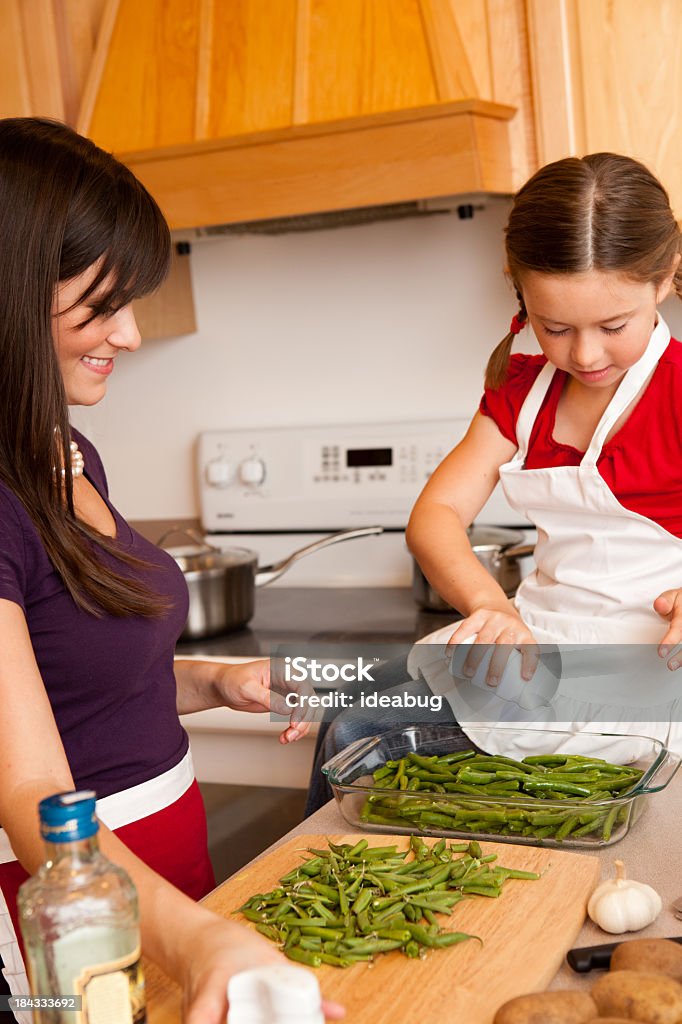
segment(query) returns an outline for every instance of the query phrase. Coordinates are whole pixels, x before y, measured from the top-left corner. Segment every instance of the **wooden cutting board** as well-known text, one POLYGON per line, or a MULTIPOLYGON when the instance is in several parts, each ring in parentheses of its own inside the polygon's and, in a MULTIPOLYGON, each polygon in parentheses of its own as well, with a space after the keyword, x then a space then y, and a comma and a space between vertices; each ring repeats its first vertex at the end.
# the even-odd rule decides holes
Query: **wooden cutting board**
MULTIPOLYGON (((542 873, 538 881, 508 880, 499 899, 479 897, 457 904, 450 919, 439 917, 444 928, 479 935, 484 945, 472 940, 447 949, 430 951, 425 960, 412 961, 398 951, 381 955, 373 964, 359 963, 343 970, 326 965, 315 971, 325 997, 343 1002, 348 1012, 344 1024, 410 1024, 443 1021, 490 1024, 498 1007, 513 996, 546 988, 583 925, 587 900, 600 875, 599 859, 587 855, 541 848, 482 842, 484 854, 497 853, 497 865, 542 873)), ((298 865, 307 846, 324 847, 326 836, 304 835, 293 839, 238 873, 208 896, 204 904, 217 913, 250 927, 240 915, 230 915, 254 893, 274 889, 280 877, 298 865)), ((180 991, 154 964, 147 964, 148 1024, 180 1024, 180 991)), ((402 851, 409 846, 409 836, 365 834, 370 846, 396 844, 402 851)), ((334 843, 356 843, 361 836, 357 834, 328 836, 334 843)))

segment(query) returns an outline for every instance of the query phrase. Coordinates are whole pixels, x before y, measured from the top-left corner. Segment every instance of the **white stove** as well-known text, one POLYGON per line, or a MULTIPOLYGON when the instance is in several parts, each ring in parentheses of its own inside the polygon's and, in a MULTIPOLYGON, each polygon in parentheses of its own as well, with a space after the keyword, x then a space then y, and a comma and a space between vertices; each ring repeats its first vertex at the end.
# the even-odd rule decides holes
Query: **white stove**
MULTIPOLYGON (((362 526, 382 525, 384 533, 329 547, 303 559, 270 585, 290 587, 410 587, 413 563, 405 545, 404 531, 412 506, 433 470, 465 434, 469 419, 438 421, 216 430, 200 434, 197 452, 197 465, 202 524, 208 540, 217 547, 246 546, 258 552, 260 565, 272 563, 333 531, 362 526)), ((198 777, 207 781, 306 787, 314 748, 314 731, 300 743, 284 747, 275 738, 281 727, 264 715, 253 715, 220 708, 185 716, 184 722, 190 733, 198 777)), ((510 509, 498 487, 476 521, 481 524, 518 527, 530 526, 510 509)))
MULTIPOLYGON (((198 482, 203 530, 217 547, 240 544, 257 550, 262 564, 274 561, 328 533, 352 527, 382 525, 384 534, 331 547, 299 562, 273 586, 410 586, 412 562, 404 542, 404 531, 411 508, 429 476, 443 458, 463 437, 470 420, 454 418, 435 421, 262 428, 211 431, 200 434, 197 456, 198 482)), ((498 487, 476 520, 481 524, 526 528, 530 525, 511 510, 498 487)))

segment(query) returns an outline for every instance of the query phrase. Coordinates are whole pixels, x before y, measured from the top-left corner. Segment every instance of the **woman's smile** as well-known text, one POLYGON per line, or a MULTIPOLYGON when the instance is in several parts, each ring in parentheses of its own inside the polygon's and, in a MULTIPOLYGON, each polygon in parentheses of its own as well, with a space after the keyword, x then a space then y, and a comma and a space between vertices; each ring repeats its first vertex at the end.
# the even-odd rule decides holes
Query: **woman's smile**
POLYGON ((85 355, 81 358, 81 362, 86 366, 88 370, 101 375, 108 375, 113 371, 114 365, 113 357, 104 358, 85 355))

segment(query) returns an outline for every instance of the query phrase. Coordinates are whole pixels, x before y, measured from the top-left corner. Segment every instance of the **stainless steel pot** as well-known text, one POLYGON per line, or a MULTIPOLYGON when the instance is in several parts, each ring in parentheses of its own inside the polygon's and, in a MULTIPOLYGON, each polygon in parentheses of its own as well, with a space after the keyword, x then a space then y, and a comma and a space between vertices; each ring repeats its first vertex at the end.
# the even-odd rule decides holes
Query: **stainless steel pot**
POLYGON ((202 639, 240 628, 250 620, 254 613, 256 587, 267 585, 280 576, 301 558, 334 544, 358 538, 383 533, 383 527, 373 526, 337 532, 295 551, 285 558, 271 565, 259 567, 257 553, 249 548, 234 547, 223 550, 209 544, 195 531, 174 527, 166 532, 156 543, 171 555, 182 570, 189 590, 189 613, 180 640, 202 639), (165 541, 174 534, 182 534, 194 543, 178 547, 164 547, 165 541))
MULTIPOLYGON (((467 531, 472 549, 478 560, 490 573, 509 597, 513 596, 521 580, 520 559, 533 554, 534 544, 524 543, 524 537, 520 531, 490 527, 479 527, 472 525, 467 531)), ((444 600, 430 584, 417 562, 413 558, 413 573, 412 592, 416 603, 421 609, 429 611, 446 612, 454 611, 451 605, 444 600)))

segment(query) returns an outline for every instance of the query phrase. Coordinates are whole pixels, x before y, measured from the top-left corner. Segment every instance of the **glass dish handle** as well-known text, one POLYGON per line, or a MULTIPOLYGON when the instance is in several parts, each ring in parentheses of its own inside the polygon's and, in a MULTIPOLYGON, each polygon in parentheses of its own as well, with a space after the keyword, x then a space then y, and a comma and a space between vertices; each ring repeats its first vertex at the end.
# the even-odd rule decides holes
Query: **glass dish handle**
POLYGON ((651 777, 648 784, 641 789, 639 793, 649 793, 658 792, 668 785, 679 767, 682 759, 676 754, 669 750, 666 750, 660 764, 651 777), (660 777, 663 772, 662 781, 660 777))
POLYGON ((333 771, 342 772, 348 765, 354 761, 359 753, 365 753, 372 749, 377 743, 377 736, 370 737, 362 737, 352 742, 351 744, 335 755, 321 767, 321 771, 327 776, 333 771))

